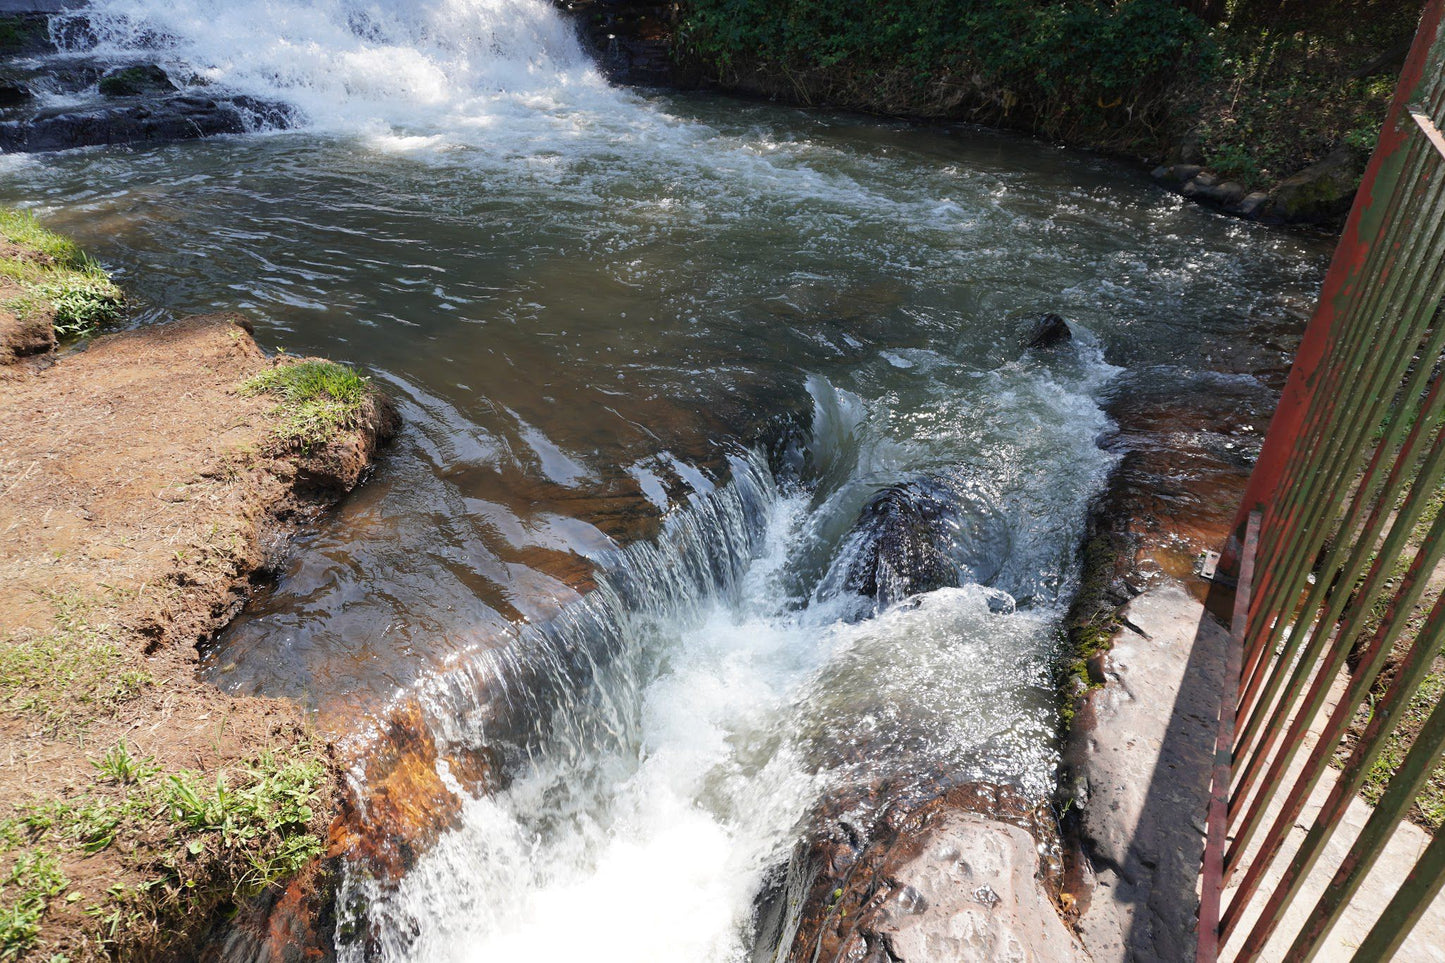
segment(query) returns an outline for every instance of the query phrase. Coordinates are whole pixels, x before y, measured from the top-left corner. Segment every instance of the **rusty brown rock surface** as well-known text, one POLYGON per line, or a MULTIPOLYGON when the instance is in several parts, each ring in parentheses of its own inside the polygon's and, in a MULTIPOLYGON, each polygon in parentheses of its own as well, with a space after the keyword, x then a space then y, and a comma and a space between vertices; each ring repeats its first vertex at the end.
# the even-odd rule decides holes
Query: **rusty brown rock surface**
POLYGON ((770 958, 791 963, 838 963, 842 961, 1017 960, 1083 960, 1053 901, 1059 882, 1052 814, 1007 787, 972 782, 927 791, 910 784, 885 780, 854 793, 833 795, 824 803, 795 852, 787 872, 760 901, 760 944, 777 952, 770 958))

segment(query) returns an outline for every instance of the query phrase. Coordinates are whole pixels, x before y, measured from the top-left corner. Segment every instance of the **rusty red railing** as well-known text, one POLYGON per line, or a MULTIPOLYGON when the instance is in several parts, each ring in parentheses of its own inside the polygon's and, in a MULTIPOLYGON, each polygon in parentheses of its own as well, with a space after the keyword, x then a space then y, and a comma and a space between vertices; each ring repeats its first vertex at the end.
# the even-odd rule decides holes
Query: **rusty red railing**
MULTIPOLYGON (((1303 917, 1295 905, 1354 798, 1425 682, 1445 636, 1445 569, 1445 313, 1445 48, 1445 0, 1430 0, 1387 117, 1251 479, 1219 571, 1237 582, 1228 671, 1236 682, 1222 707, 1201 882, 1198 959, 1309 961, 1317 954, 1445 753, 1445 702, 1433 708, 1329 882, 1303 917), (1290 837, 1311 796, 1333 782, 1302 840, 1290 837)), ((1425 850, 1357 946, 1355 961, 1391 958, 1445 883, 1444 830, 1425 850)))

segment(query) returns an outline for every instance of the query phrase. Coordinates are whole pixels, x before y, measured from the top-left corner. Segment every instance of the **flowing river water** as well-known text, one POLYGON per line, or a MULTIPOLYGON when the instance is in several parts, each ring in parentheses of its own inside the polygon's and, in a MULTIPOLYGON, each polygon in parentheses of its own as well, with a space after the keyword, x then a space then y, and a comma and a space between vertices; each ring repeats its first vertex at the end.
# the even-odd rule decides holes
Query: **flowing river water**
POLYGON ((439 743, 501 752, 506 788, 467 800, 462 817, 398 883, 353 870, 343 887, 342 951, 356 959, 714 961, 749 957, 756 893, 796 840, 799 822, 825 793, 885 777, 985 779, 1046 799, 1054 782, 1057 701, 1050 675, 1088 503, 1110 470, 1103 405, 1122 368, 1181 378, 1317 284, 1326 244, 1218 217, 1162 192, 1122 165, 1010 135, 792 110, 711 96, 617 90, 598 76, 564 17, 542 0, 100 0, 74 56, 162 63, 173 75, 293 106, 295 128, 176 145, 0 159, 0 202, 33 206, 99 256, 142 302, 140 321, 217 310, 245 311, 264 346, 356 363, 397 399, 407 427, 371 482, 300 544, 276 579, 204 656, 203 672, 228 691, 290 696, 314 708, 323 731, 359 740, 396 699, 418 700, 439 743), (955 584, 902 601, 862 596, 851 574, 870 548, 855 522, 877 492, 908 483, 929 494, 955 584), (1069 317, 1076 339, 1050 352, 1021 349, 1030 321, 1047 311, 1069 317))

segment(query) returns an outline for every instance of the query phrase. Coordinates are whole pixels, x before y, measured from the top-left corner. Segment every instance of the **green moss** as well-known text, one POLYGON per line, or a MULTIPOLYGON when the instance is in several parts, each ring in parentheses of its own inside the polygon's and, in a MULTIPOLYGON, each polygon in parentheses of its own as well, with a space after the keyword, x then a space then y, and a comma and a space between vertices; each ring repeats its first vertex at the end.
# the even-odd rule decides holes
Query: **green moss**
POLYGON ((240 390, 245 395, 268 394, 278 396, 282 401, 275 411, 282 419, 275 433, 282 441, 307 447, 327 441, 341 431, 355 426, 369 396, 369 380, 360 376, 351 368, 328 361, 312 360, 283 363, 243 383, 240 390))
POLYGON ((0 209, 0 236, 21 250, 0 257, 0 274, 17 282, 24 293, 10 299, 4 307, 24 317, 42 310, 50 312, 56 334, 64 339, 90 334, 120 319, 124 301, 123 294, 100 265, 84 253, 70 240, 47 229, 29 212, 0 209))

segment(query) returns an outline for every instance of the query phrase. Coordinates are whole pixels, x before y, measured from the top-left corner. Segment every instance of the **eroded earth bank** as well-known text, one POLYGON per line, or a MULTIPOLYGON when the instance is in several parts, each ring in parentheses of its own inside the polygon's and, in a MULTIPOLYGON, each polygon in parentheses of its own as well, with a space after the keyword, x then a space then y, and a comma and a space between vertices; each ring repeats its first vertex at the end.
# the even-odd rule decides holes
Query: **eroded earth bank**
POLYGON ((286 397, 268 388, 300 370, 343 375, 335 365, 264 356, 243 317, 198 317, 55 346, 53 288, 32 282, 60 260, 81 263, 72 247, 23 218, 8 217, 4 267, 12 288, 0 312, 6 358, 0 372, 0 837, 6 868, 0 951, 25 958, 186 958, 242 897, 267 890, 317 861, 335 805, 336 775, 328 749, 293 702, 229 696, 196 677, 198 646, 226 624, 287 551, 288 539, 356 485, 397 423, 391 403, 363 383, 342 401, 323 390, 286 397))

